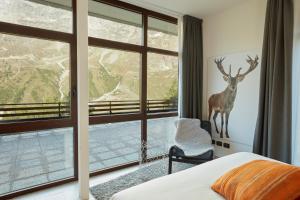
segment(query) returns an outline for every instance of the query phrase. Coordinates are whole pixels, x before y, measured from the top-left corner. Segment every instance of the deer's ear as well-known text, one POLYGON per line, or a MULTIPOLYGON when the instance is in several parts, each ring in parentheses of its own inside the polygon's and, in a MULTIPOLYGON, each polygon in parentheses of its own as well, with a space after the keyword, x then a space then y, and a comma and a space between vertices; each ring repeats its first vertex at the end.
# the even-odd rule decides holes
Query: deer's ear
POLYGON ((243 81, 245 77, 246 76, 239 76, 238 79, 239 82, 243 81))
POLYGON ((227 83, 228 79, 228 76, 223 76, 223 78, 227 83))

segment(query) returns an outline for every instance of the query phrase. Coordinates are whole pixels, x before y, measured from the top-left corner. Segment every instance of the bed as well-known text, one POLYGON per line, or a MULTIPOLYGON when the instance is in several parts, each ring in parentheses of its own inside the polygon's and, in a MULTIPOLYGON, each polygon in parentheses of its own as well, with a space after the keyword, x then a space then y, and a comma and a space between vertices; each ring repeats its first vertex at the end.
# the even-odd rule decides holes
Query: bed
POLYGON ((222 200, 225 199, 213 191, 210 187, 216 180, 226 172, 247 162, 260 159, 267 160, 272 160, 252 153, 241 152, 220 158, 214 160, 171 175, 161 177, 122 191, 114 195, 110 200, 181 200, 185 199, 190 200, 222 200))

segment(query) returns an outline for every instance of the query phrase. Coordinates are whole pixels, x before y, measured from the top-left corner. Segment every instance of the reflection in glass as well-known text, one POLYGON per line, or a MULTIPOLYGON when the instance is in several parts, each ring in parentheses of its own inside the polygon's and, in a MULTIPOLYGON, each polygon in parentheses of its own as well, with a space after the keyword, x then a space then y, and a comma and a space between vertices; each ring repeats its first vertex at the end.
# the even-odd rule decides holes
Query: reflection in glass
POLYGON ((134 12, 129 11, 98 2, 91 0, 89 0, 89 36, 104 39, 115 41, 140 45, 142 41, 142 15, 134 12))
POLYGON ((150 17, 148 19, 148 46, 151 47, 168 50, 173 51, 178 51, 178 28, 177 24, 174 24, 164 21, 150 17))
POLYGON ((72 33, 72 0, 55 1, 53 0, 1 0, 0 7, 0 21, 5 22, 33 27, 63 32, 72 33))
POLYGON ((169 149, 174 143, 175 136, 176 130, 175 122, 178 120, 178 117, 167 117, 169 118, 148 119, 147 123, 147 131, 148 137, 147 141, 148 143, 147 148, 148 146, 147 154, 148 152, 148 158, 150 158, 160 156, 168 153, 169 149))

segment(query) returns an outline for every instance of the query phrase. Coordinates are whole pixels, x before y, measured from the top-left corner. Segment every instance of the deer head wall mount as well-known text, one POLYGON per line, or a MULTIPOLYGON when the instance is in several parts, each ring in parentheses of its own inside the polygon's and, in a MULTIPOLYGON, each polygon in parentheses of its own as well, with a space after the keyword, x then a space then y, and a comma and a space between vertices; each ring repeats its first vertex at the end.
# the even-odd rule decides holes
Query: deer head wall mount
POLYGON ((220 133, 220 137, 223 138, 223 134, 224 116, 225 114, 225 133, 227 138, 229 138, 228 127, 228 122, 230 114, 233 108, 237 92, 237 87, 238 83, 244 80, 247 75, 255 69, 258 65, 258 63, 259 59, 257 55, 253 60, 249 55, 247 60, 246 58, 246 61, 250 66, 246 72, 242 73, 241 72, 242 68, 239 68, 237 74, 234 76, 231 75, 231 64, 229 67, 229 73, 226 73, 223 66, 223 62, 226 58, 215 59, 215 65, 216 63, 218 69, 221 73, 223 75, 223 79, 228 83, 228 85, 224 91, 211 95, 208 102, 209 104, 209 121, 211 118, 212 110, 214 113, 213 119, 217 134, 218 133, 220 133), (216 118, 220 112, 221 118, 221 131, 219 132, 216 122, 216 118))

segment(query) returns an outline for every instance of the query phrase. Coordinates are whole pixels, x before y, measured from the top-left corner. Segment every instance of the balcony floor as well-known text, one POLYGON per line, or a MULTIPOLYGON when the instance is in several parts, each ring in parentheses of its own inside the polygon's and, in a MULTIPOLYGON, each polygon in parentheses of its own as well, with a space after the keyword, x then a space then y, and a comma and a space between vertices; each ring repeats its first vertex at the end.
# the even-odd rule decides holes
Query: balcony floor
MULTIPOLYGON (((73 134, 72 128, 66 128, 62 129, 58 129, 26 133, 22 133, 15 135, 4 135, 0 136, 0 195, 33 186, 73 176, 74 172, 73 157, 73 134)), ((99 170, 134 161, 140 160, 141 137, 140 136, 140 121, 126 122, 110 124, 90 126, 89 134, 90 162, 90 171, 99 170)), ((167 152, 175 131, 174 121, 177 118, 166 118, 151 120, 148 121, 148 154, 150 157, 160 155, 167 152)))

